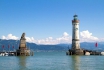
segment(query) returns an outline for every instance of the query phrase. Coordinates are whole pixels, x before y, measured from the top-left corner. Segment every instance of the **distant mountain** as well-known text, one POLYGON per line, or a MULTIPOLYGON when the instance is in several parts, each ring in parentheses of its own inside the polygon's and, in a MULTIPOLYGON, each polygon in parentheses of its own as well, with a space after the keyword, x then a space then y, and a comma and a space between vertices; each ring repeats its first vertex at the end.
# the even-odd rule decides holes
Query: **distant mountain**
MULTIPOLYGON (((28 43, 27 41, 26 45, 27 43, 27 47, 36 51, 41 50, 48 51, 52 50, 53 51, 59 51, 62 50, 60 51, 64 50, 68 50, 67 49, 61 46, 57 45, 38 45, 34 43, 28 43)), ((0 51, 2 51, 3 50, 2 46, 4 45, 4 50, 5 50, 9 50, 8 47, 9 44, 10 46, 10 50, 14 50, 13 49, 13 46, 16 48, 14 49, 18 49, 20 41, 18 40, 4 40, 0 39, 0 51)))
MULTIPOLYGON (((104 50, 104 42, 98 42, 98 46, 96 48, 95 46, 95 42, 83 42, 79 44, 81 45, 79 46, 83 49, 94 50, 104 50)), ((59 44, 57 45, 61 46, 65 48, 66 47, 67 48, 71 48, 71 44, 59 44)))
MULTIPOLYGON (((27 41, 26 45, 27 43, 27 47, 36 51, 40 50, 45 51, 51 51, 49 50, 56 51, 61 51, 59 50, 64 51, 62 50, 67 51, 70 47, 71 49, 71 44, 64 44, 50 45, 38 45, 34 43, 28 43, 27 41)), ((8 47, 9 44, 10 46, 10 50, 12 50, 13 50, 12 46, 16 47, 15 48, 15 49, 19 49, 18 48, 20 41, 18 40, 4 40, 0 39, 0 51, 2 51, 3 50, 2 46, 4 45, 4 50, 8 50, 9 50, 8 47)), ((85 49, 94 50, 104 50, 104 42, 98 42, 98 47, 95 47, 95 43, 93 42, 91 43, 87 42, 84 42, 80 43, 81 48, 85 49)))
POLYGON ((88 42, 84 42, 80 44, 81 48, 92 50, 104 50, 104 42, 98 42, 98 46, 96 47, 95 48, 95 43, 94 42, 90 43, 88 42))
POLYGON ((71 48, 71 44, 56 44, 59 46, 63 47, 68 50, 69 49, 71 48))

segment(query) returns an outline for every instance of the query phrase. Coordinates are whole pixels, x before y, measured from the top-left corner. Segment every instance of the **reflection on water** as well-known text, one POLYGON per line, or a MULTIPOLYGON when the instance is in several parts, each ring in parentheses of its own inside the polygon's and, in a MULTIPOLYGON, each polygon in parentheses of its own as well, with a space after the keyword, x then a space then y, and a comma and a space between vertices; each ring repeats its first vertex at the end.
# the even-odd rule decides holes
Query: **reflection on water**
POLYGON ((80 70, 80 56, 74 55, 72 57, 72 64, 73 68, 72 66, 73 70, 80 70))
POLYGON ((25 56, 19 56, 18 59, 18 63, 20 70, 26 70, 27 69, 26 65, 26 61, 27 57, 25 56))

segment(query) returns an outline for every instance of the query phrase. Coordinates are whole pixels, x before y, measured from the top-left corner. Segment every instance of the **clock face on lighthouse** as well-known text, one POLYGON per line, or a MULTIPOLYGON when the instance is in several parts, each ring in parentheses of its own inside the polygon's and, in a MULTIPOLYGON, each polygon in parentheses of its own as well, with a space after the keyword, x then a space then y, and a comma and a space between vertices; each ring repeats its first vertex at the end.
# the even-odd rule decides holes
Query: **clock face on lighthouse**
POLYGON ((78 30, 78 28, 75 28, 75 30, 78 30))

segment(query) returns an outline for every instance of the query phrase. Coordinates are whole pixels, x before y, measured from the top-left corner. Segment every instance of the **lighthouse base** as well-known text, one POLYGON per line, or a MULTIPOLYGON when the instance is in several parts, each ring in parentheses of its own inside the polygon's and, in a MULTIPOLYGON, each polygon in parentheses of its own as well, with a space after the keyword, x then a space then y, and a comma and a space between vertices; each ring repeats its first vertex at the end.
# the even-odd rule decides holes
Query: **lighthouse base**
POLYGON ((69 49, 66 53, 66 55, 84 55, 84 50, 80 49, 69 49))

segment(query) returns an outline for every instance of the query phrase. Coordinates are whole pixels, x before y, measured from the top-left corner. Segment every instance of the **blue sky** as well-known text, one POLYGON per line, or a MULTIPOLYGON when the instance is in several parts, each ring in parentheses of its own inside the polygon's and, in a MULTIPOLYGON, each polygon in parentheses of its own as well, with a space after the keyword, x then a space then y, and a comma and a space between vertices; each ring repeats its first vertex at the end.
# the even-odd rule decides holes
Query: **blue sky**
POLYGON ((58 38, 62 36, 65 32, 70 36, 72 36, 72 25, 71 20, 73 19, 73 15, 76 14, 78 15, 78 19, 80 20, 80 32, 82 32, 88 30, 89 33, 92 33, 93 36, 99 38, 104 38, 104 0, 0 0, 0 38, 2 38, 2 36, 6 36, 5 37, 9 34, 11 34, 19 38, 24 31, 28 37, 32 37, 35 39, 45 39, 49 37, 56 38, 58 38))

